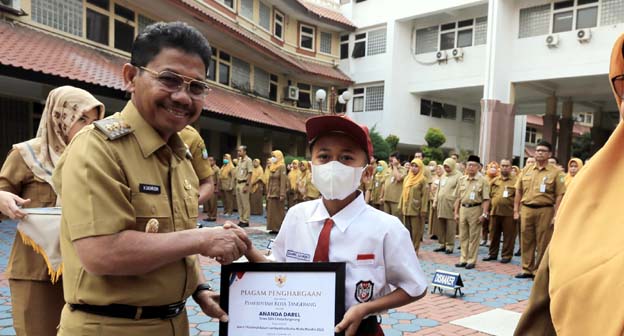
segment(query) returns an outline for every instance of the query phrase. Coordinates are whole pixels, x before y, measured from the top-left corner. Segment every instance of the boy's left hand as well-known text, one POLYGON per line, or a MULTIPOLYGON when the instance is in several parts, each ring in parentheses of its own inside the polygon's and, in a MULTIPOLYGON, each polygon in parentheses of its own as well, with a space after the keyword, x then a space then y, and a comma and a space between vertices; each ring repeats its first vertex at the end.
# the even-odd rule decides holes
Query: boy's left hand
POLYGON ((342 320, 338 324, 335 328, 335 332, 338 333, 345 331, 345 336, 355 336, 359 326, 364 317, 368 314, 364 304, 359 304, 354 306, 353 306, 347 311, 342 320))

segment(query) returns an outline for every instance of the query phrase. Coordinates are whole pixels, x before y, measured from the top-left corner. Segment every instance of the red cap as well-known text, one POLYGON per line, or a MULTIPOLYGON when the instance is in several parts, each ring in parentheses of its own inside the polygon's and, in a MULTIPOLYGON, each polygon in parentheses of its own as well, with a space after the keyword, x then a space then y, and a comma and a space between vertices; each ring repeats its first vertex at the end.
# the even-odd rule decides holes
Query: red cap
POLYGON ((325 115, 308 118, 306 122, 306 131, 308 143, 311 144, 321 135, 331 132, 341 132, 351 137, 360 147, 366 151, 369 158, 373 156, 373 146, 369 135, 369 131, 367 127, 358 124, 346 116, 342 115, 325 115))

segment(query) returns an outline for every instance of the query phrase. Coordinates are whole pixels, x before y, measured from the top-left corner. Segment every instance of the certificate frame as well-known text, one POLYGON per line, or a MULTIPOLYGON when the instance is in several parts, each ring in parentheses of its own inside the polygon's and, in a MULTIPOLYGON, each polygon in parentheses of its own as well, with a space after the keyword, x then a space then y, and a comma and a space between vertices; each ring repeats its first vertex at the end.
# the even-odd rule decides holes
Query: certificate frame
MULTIPOLYGON (((334 313, 334 325, 337 325, 343 318, 345 311, 345 276, 346 264, 343 262, 321 262, 307 263, 293 262, 277 263, 273 262, 267 263, 245 263, 234 263, 222 266, 221 270, 220 289, 220 307, 230 316, 229 302, 230 292, 230 278, 233 273, 243 272, 247 273, 260 272, 282 273, 286 274, 291 273, 312 273, 321 272, 325 273, 329 272, 335 274, 334 313)), ((219 322, 219 336, 236 336, 228 334, 228 322, 219 322)), ((335 335, 342 336, 344 332, 333 334, 335 335)))

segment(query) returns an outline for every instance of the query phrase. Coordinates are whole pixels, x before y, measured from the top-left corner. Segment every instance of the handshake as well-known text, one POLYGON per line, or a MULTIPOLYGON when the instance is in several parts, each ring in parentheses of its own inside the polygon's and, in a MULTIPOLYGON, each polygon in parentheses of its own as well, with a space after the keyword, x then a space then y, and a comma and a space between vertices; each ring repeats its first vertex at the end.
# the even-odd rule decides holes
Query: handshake
POLYGON ((221 264, 229 264, 243 256, 246 252, 252 248, 252 243, 244 230, 232 222, 226 222, 222 227, 204 228, 198 229, 199 245, 198 250, 200 255, 213 258, 221 264))

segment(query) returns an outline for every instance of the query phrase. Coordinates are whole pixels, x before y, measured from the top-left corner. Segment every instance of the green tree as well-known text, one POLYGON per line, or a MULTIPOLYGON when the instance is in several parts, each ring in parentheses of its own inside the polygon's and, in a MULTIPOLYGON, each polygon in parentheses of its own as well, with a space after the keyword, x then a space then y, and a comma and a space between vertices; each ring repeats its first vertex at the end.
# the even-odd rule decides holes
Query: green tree
POLYGON ((446 142, 446 137, 440 129, 436 128, 429 128, 425 136, 425 141, 427 142, 427 146, 422 146, 423 156, 430 160, 434 160, 437 162, 442 162, 444 159, 444 155, 443 151, 440 147, 446 142))
POLYGON ((400 139, 398 136, 391 134, 387 136, 385 140, 388 144, 390 148, 391 151, 396 151, 400 139))
MULTIPOLYGON (((573 138, 572 145, 572 156, 579 158, 584 161, 588 159, 591 155, 591 132, 586 132, 580 136, 573 138)), ((568 163, 561 163, 565 165, 568 163)))
POLYGON ((378 158, 383 160, 387 159, 391 151, 390 146, 376 130, 374 126, 370 131, 370 137, 373 145, 374 153, 373 155, 378 158))

